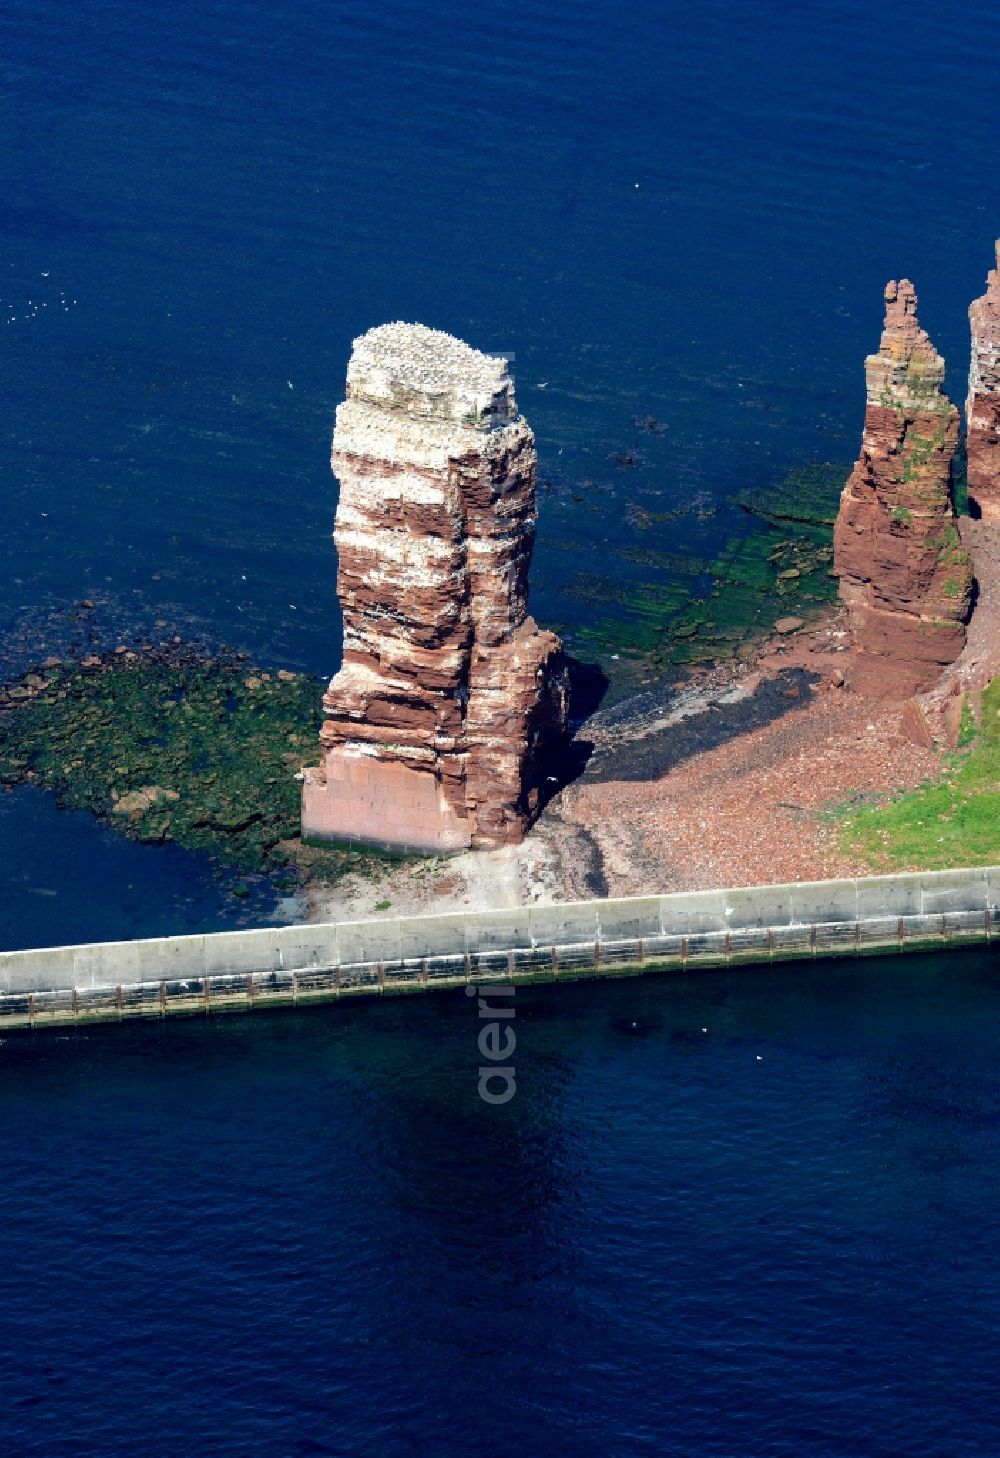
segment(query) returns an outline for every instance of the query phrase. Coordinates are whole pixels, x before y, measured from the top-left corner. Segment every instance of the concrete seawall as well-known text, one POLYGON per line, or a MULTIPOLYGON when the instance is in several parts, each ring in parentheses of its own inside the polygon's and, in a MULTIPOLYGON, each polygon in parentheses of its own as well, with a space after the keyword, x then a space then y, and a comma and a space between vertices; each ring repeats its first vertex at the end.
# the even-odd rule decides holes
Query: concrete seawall
POLYGON ((1000 866, 833 881, 703 891, 459 913, 321 924, 0 953, 0 1028, 177 1012, 245 1010, 261 1005, 424 990, 480 981, 550 981, 686 967, 731 965, 932 948, 943 944, 989 942, 1000 929, 1000 866))

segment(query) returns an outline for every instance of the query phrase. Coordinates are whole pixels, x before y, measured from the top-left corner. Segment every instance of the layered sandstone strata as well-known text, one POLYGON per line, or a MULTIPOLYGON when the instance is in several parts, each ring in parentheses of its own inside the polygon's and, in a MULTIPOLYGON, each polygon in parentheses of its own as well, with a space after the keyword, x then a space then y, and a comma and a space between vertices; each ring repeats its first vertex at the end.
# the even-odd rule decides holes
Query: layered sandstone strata
POLYGON ((302 823, 304 836, 429 851, 496 846, 519 841, 537 810, 549 753, 565 733, 567 690, 559 640, 526 616, 527 578, 535 532, 536 457, 533 434, 517 409, 506 361, 484 355, 444 332, 398 323, 375 328, 355 342, 347 376, 347 400, 338 408, 331 461, 341 487, 334 534, 339 562, 337 589, 344 618, 343 665, 325 694, 321 766, 304 772, 302 823))
POLYGON ((866 359, 867 403, 861 453, 843 492, 835 529, 835 565, 840 577, 840 594, 848 609, 855 660, 850 686, 878 697, 903 699, 931 685, 963 648, 972 589, 971 569, 958 534, 950 491, 951 464, 958 438, 959 413, 942 391, 945 363, 916 319, 916 293, 908 280, 887 284, 885 325, 879 351, 866 359))
POLYGON ((972 347, 967 406, 968 494, 973 511, 987 517, 1000 517, 1000 239, 996 244, 997 267, 988 273, 986 293, 970 305, 972 347))

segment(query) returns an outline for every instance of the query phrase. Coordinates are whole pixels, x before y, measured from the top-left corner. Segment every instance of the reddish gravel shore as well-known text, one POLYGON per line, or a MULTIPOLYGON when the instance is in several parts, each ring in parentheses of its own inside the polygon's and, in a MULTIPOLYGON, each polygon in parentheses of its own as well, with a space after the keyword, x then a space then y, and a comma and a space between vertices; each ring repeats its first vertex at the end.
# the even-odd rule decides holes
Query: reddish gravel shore
MULTIPOLYGON (((716 742, 674 758, 680 731, 675 727, 651 743, 640 769, 616 770, 616 762, 627 762, 628 732, 602 729, 600 712, 595 721, 597 757, 582 779, 565 790, 551 817, 539 827, 553 845, 565 896, 637 894, 647 890, 688 889, 871 874, 869 864, 838 851, 836 828, 824 811, 862 797, 872 799, 918 786, 942 772, 939 753, 912 743, 901 732, 901 704, 875 701, 839 686, 850 677, 851 657, 842 614, 836 613, 810 630, 766 645, 745 687, 757 689, 739 712, 719 702, 705 718, 740 712, 752 722, 718 726, 716 742), (771 710, 754 726, 754 705, 765 701, 769 685, 771 710), (785 712, 773 713, 776 691, 788 704, 785 712), (579 852, 589 842, 589 859, 579 852)), ((972 553, 979 582, 979 598, 964 653, 920 703, 932 727, 940 728, 942 710, 956 692, 982 689, 1000 670, 1000 526, 964 518, 961 533, 972 553)))
MULTIPOLYGON (((909 743, 898 732, 899 708, 886 709, 835 689, 813 693, 807 688, 808 701, 777 719, 685 761, 646 782, 612 780, 574 785, 564 794, 560 817, 565 831, 577 826, 592 838, 600 855, 608 894, 802 880, 871 873, 866 863, 838 854, 834 829, 823 810, 857 796, 869 796, 918 785, 939 770, 937 754, 909 743)), ((587 894, 567 865, 566 894, 587 894)))

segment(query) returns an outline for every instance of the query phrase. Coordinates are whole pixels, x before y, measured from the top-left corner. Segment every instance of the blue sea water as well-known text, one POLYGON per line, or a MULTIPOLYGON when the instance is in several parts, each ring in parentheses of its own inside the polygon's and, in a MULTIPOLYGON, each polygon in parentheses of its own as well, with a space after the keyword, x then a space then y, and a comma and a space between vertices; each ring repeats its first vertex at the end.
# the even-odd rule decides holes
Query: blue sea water
MULTIPOLYGON (((339 662, 328 438, 353 336, 388 318, 418 319, 513 356, 519 400, 538 437, 542 486, 531 605, 573 647, 590 610, 577 588, 593 572, 635 577, 635 549, 711 551, 729 525, 725 497, 809 461, 851 459, 864 403, 861 360, 877 341, 884 281, 909 274, 958 401, 964 396, 968 301, 980 291, 1000 225, 994 8, 774 0, 466 6, 454 0, 296 1, 8 0, 0 12, 0 491, 8 565, 0 585, 2 655, 43 657, 74 599, 92 598, 106 621, 225 639, 272 663, 328 674, 339 662), (673 511, 697 499, 719 507, 643 532, 628 510, 673 511), (611 456, 637 446, 644 460, 624 471, 611 456), (648 412, 668 428, 652 437, 633 423, 648 412)), ((518 994, 519 1096, 499 1111, 477 1100, 474 1018, 464 997, 7 1041, 1 1048, 0 1440, 9 1454, 517 1454, 994 1455, 1000 1448, 990 1406, 997 1354, 996 984, 988 957, 970 956, 518 994)), ((0 939, 7 946, 220 925, 245 915, 196 858, 124 843, 26 792, 0 799, 0 939)))
POLYGON ((726 1458, 992 1458, 998 1449, 995 1397, 998 1342, 998 1005, 995 957, 967 954, 657 978, 516 992, 516 1096, 493 1108, 477 1097, 477 1008, 461 991, 364 1005, 106 1027, 85 1033, 11 1036, 1 1048, 0 1125, 3 1131, 0 1424, 4 1453, 26 1458, 153 1455, 435 1455, 726 1458))

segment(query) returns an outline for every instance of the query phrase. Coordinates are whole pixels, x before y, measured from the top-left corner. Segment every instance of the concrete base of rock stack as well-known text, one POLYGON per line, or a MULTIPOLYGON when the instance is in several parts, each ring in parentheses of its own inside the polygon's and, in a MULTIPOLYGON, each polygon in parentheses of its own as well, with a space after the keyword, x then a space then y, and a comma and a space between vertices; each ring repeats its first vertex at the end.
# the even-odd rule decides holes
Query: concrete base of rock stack
POLYGON ((473 844, 468 817, 461 817, 447 796, 441 779, 430 770, 411 768, 399 762, 347 748, 334 748, 327 754, 320 770, 310 770, 303 789, 302 834, 309 839, 372 846, 390 851, 446 854, 467 849, 473 844))
POLYGON ((348 372, 347 400, 338 410, 331 462, 341 486, 335 529, 339 596, 344 618, 344 663, 325 695, 321 765, 303 772, 303 837, 435 854, 520 841, 538 810, 550 763, 566 739, 567 681, 559 640, 526 616, 527 578, 534 538, 536 458, 532 433, 517 411, 506 361, 481 354, 451 336, 416 325, 394 324, 373 330, 355 342, 348 372))

